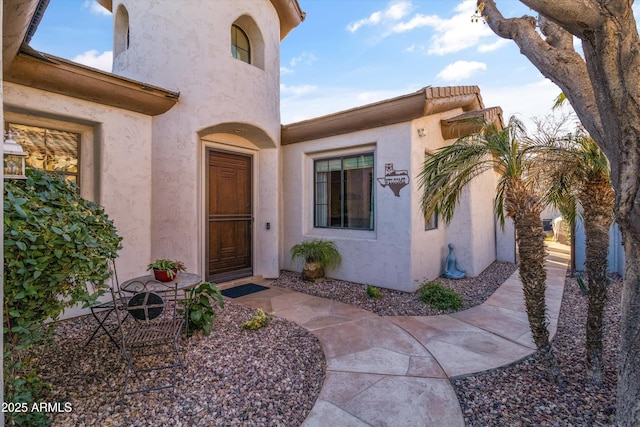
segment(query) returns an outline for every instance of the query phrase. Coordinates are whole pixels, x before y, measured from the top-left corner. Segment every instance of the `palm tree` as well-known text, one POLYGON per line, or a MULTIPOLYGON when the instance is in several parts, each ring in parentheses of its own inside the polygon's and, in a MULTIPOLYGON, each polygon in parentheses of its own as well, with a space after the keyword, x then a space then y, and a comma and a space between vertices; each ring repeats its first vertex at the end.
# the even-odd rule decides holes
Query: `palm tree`
POLYGON ((588 301, 586 335, 587 375, 589 380, 597 384, 602 383, 603 323, 603 312, 607 299, 607 260, 609 244, 609 232, 613 219, 614 200, 615 196, 611 185, 609 165, 606 157, 593 140, 582 132, 559 139, 535 140, 531 152, 538 154, 538 164, 543 171, 544 179, 540 181, 547 188, 543 200, 556 205, 571 224, 575 223, 578 202, 582 207, 582 214, 586 238, 586 267, 588 279, 588 301))
POLYGON ((525 134, 524 125, 512 115, 507 126, 503 128, 484 120, 477 121, 480 131, 458 139, 453 144, 443 147, 427 157, 418 176, 419 185, 422 192, 421 207, 426 218, 438 211, 446 223, 450 222, 462 191, 473 178, 493 169, 499 176, 494 207, 500 222, 504 227, 505 215, 514 221, 520 264, 519 273, 523 287, 527 314, 532 335, 539 354, 551 375, 556 379, 556 364, 549 338, 545 296, 546 284, 544 233, 540 216, 543 206, 538 195, 525 177, 531 158, 521 141, 525 134))

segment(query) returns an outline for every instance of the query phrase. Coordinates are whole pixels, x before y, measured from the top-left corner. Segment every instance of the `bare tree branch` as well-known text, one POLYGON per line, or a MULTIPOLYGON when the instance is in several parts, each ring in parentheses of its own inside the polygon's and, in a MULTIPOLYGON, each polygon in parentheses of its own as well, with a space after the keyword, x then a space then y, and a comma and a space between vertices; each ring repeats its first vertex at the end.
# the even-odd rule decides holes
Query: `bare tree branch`
POLYGON ((584 60, 573 48, 573 43, 568 42, 570 34, 557 25, 544 20, 544 29, 550 42, 545 41, 536 30, 537 19, 528 15, 520 18, 504 18, 497 8, 494 0, 479 1, 478 5, 486 22, 495 33, 501 37, 513 40, 517 44, 521 51, 543 75, 558 85, 564 93, 592 137, 597 140, 602 140, 604 135, 590 78, 584 60))
POLYGON ((592 31, 601 26, 604 20, 601 13, 599 2, 595 0, 580 0, 564 1, 560 2, 555 0, 521 0, 522 3, 539 13, 556 22, 573 34, 581 38, 584 31, 592 31))
POLYGON ((540 31, 546 36, 545 42, 557 49, 566 50, 573 50, 573 35, 568 32, 554 22, 541 15, 538 18, 540 31))

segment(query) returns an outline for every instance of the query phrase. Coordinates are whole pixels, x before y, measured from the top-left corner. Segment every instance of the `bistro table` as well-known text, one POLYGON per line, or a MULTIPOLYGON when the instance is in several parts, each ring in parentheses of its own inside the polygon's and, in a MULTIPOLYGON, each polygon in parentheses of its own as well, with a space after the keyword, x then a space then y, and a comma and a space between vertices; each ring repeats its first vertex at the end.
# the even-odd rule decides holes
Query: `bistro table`
POLYGON ((163 282, 165 286, 160 287, 155 279, 153 274, 142 276, 127 280, 120 285, 120 289, 125 292, 129 293, 152 292, 161 290, 168 286, 172 287, 177 285, 177 290, 185 293, 202 282, 202 277, 196 274, 192 273, 178 272, 175 279, 169 282, 163 282))
MULTIPOLYGON (((155 292, 159 293, 166 292, 168 287, 176 287, 178 292, 182 292, 183 300, 188 303, 189 297, 189 291, 202 282, 202 277, 198 274, 182 272, 178 272, 174 280, 167 282, 160 282, 156 280, 153 274, 138 277, 127 280, 120 285, 120 290, 127 293, 136 294, 147 292, 153 293, 155 292)), ((189 323, 188 314, 185 309, 186 332, 188 332, 189 323)))

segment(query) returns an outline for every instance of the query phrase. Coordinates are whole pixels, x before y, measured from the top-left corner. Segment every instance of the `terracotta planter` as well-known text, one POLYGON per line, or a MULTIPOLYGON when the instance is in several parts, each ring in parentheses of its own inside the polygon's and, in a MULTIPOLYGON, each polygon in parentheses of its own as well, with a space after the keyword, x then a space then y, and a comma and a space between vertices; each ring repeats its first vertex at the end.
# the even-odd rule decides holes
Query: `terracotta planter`
POLYGON ((177 269, 173 269, 173 274, 171 277, 169 274, 166 270, 156 270, 154 269, 153 271, 155 279, 162 282, 169 282, 175 279, 177 275, 177 269))
POLYGON ((308 281, 315 281, 324 279, 325 275, 324 269, 319 262, 306 262, 302 271, 302 279, 308 281))

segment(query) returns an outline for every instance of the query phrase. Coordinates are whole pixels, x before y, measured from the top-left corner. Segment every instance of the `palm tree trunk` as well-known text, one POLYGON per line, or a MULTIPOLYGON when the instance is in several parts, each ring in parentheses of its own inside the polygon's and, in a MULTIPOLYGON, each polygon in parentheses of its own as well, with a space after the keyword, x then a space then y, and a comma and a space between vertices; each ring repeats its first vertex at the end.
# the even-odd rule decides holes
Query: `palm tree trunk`
POLYGON ((546 287, 546 273, 544 266, 545 249, 544 244, 544 234, 542 226, 536 223, 541 221, 538 213, 528 212, 516 219, 515 225, 517 236, 520 265, 519 271, 523 286, 527 313, 534 342, 539 350, 549 344, 549 333, 547 328, 545 291, 546 287))
POLYGON ((609 241, 609 231, 613 218, 612 214, 614 201, 614 193, 608 180, 592 180, 583 187, 580 198, 584 211, 584 221, 586 240, 586 266, 588 278, 588 307, 587 314, 586 337, 587 377, 592 383, 602 384, 603 356, 603 313, 607 298, 607 272, 609 241))
POLYGON ((546 301, 545 297, 546 285, 546 271, 544 266, 546 251, 544 243, 545 236, 540 215, 542 208, 535 197, 529 194, 525 193, 516 194, 510 193, 515 198, 506 201, 507 209, 515 214, 513 217, 518 245, 518 253, 520 260, 519 272, 523 288, 527 315, 533 339, 543 364, 553 379, 557 379, 557 366, 549 338, 548 321, 546 314, 546 301))

